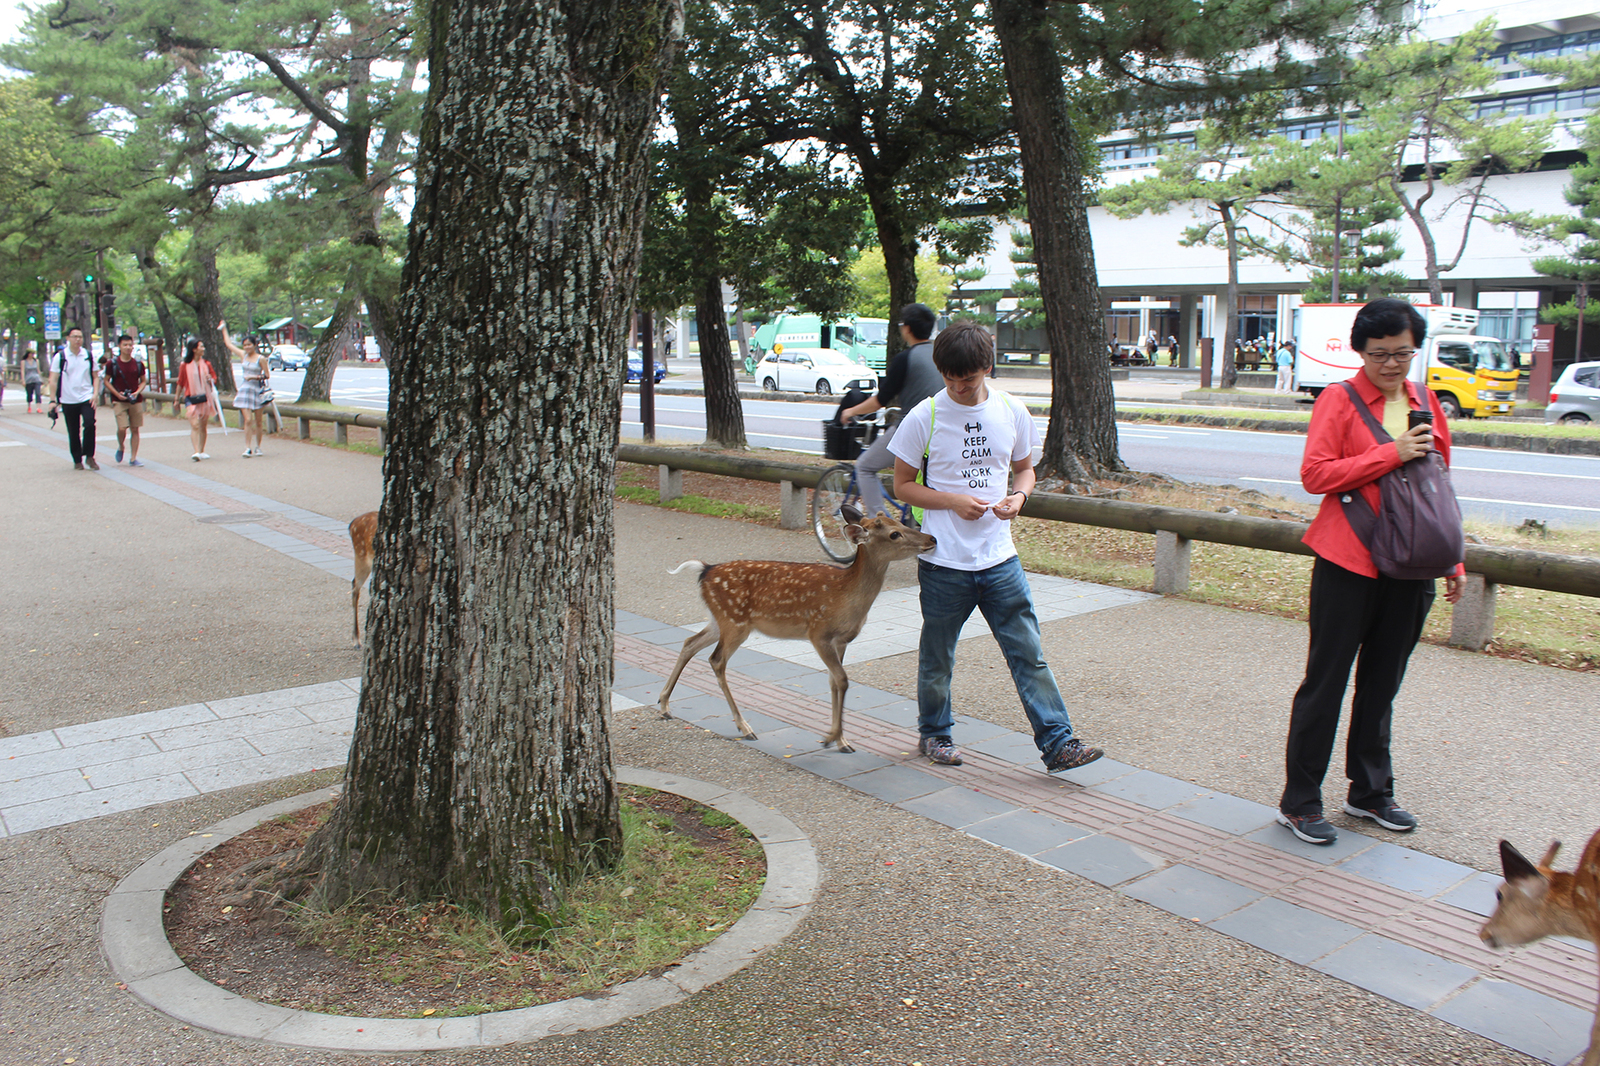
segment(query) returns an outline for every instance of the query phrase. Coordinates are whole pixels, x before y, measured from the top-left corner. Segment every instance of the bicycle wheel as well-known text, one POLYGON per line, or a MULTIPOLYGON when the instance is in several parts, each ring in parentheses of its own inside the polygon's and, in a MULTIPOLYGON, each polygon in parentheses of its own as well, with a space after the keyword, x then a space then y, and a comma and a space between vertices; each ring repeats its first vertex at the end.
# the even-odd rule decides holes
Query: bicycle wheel
POLYGON ((844 503, 859 503, 859 494, 855 486, 853 466, 841 464, 831 468, 822 475, 813 493, 811 509, 812 524, 819 544, 826 555, 834 561, 844 563, 853 561, 856 549, 854 543, 845 536, 845 523, 838 512, 844 503))

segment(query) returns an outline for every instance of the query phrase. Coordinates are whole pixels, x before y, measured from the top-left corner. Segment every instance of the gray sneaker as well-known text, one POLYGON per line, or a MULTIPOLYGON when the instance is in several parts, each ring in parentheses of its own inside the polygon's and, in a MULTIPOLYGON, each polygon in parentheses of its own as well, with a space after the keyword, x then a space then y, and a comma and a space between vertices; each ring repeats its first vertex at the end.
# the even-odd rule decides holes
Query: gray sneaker
POLYGON ((1276 816, 1276 822, 1287 828, 1298 838, 1313 845, 1324 846, 1333 844, 1337 839, 1337 833, 1333 826, 1328 823, 1320 811, 1305 815, 1289 815, 1280 810, 1276 816))
POLYGON ((962 765, 963 761, 962 754, 949 737, 940 736, 922 737, 919 743, 919 754, 928 757, 934 764, 949 765, 962 765))
POLYGON ((1070 738, 1049 758, 1045 760, 1046 772, 1051 774, 1080 767, 1100 759, 1104 754, 1102 750, 1085 744, 1077 738, 1070 738))

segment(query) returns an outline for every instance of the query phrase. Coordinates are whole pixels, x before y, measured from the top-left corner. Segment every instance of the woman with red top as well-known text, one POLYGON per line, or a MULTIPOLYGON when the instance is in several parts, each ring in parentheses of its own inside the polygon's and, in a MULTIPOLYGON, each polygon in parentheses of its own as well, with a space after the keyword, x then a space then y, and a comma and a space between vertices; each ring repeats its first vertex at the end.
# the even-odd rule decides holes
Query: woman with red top
MULTIPOLYGON (((1332 845, 1338 835, 1323 815, 1322 790, 1352 664, 1357 673, 1345 756, 1349 790, 1344 812, 1400 833, 1414 829, 1418 820, 1395 803, 1390 747, 1393 701, 1436 594, 1433 579, 1401 580, 1379 574, 1369 551, 1347 522, 1339 495, 1360 491, 1377 513, 1381 506, 1378 478, 1435 448, 1448 466, 1451 438, 1437 397, 1408 380, 1411 360, 1425 340, 1426 322, 1408 301, 1382 298, 1360 308, 1352 328, 1350 347, 1362 355, 1362 370, 1348 380, 1361 400, 1394 440, 1379 444, 1343 386, 1326 388, 1316 401, 1300 470, 1305 491, 1323 496, 1321 507, 1302 540, 1316 552, 1309 593, 1309 649, 1305 677, 1293 700, 1286 750, 1286 783, 1277 820, 1305 842, 1332 845), (1431 411, 1433 423, 1407 428, 1411 409, 1431 411)), ((1463 566, 1445 579, 1445 599, 1452 604, 1460 598, 1463 566)))

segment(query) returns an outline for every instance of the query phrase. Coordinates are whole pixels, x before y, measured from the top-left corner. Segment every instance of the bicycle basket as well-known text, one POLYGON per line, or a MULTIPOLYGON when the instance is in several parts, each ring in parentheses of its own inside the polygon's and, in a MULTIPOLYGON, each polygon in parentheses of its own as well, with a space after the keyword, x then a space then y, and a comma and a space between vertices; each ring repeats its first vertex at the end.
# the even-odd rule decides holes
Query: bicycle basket
POLYGON ((822 422, 823 432, 824 456, 828 459, 838 461, 851 461, 859 456, 863 448, 862 440, 865 430, 864 426, 854 424, 848 425, 842 424, 836 420, 826 420, 822 422))

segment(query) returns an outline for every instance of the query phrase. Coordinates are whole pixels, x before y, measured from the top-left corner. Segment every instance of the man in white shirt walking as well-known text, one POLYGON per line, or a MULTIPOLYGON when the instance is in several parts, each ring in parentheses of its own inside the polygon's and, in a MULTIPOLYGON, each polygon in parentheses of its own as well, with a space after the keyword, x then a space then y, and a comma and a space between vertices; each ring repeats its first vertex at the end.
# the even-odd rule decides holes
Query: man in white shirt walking
POLYGON ((83 345, 83 330, 75 325, 68 329, 66 336, 67 346, 51 359, 48 393, 52 416, 58 410, 65 415, 70 452, 76 469, 100 470, 95 455, 95 431, 96 421, 94 400, 96 381, 96 368, 93 356, 83 345))
POLYGON ((1003 652, 1047 773, 1079 768, 1104 754, 1077 738, 1053 673, 1044 661, 1039 626, 1029 587, 1010 534, 1010 523, 1020 513, 1035 482, 1031 450, 1040 443, 1038 431, 1026 407, 988 382, 994 359, 994 342, 982 325, 965 320, 954 324, 936 337, 931 356, 947 387, 907 412, 888 448, 895 458, 897 497, 924 510, 922 528, 937 537, 936 547, 918 558, 922 623, 918 665, 919 752, 935 763, 960 766, 963 758, 950 735, 954 721, 951 688, 955 649, 962 627, 975 609, 981 611, 1003 652))

